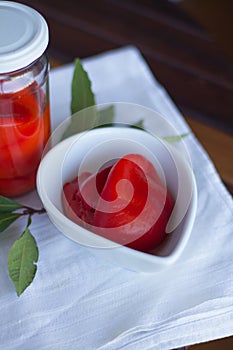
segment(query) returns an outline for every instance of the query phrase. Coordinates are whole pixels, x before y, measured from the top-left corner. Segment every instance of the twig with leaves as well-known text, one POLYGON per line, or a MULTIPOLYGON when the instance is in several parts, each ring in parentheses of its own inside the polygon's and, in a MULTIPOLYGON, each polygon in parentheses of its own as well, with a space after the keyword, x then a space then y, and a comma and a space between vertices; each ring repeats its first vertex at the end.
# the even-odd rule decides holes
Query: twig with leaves
POLYGON ((16 291, 18 296, 22 294, 23 292, 32 281, 35 275, 37 267, 36 263, 38 260, 38 248, 35 239, 31 233, 29 228, 31 224, 32 219, 31 219, 34 214, 41 214, 45 213, 45 208, 37 209, 33 208, 19 203, 11 199, 1 196, 0 197, 0 232, 2 232, 7 228, 15 221, 20 217, 27 216, 28 218, 26 227, 23 232, 19 239, 16 240, 10 249, 8 256, 8 271, 11 278, 15 286, 16 291))

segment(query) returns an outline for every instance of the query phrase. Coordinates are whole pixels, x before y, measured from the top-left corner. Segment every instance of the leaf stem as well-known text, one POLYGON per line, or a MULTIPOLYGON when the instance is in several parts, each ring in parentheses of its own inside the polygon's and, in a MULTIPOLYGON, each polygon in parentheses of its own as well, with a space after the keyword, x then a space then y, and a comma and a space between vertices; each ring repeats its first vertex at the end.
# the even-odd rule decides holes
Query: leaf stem
POLYGON ((46 213, 46 211, 43 207, 40 209, 38 209, 32 208, 28 206, 23 206, 24 210, 19 214, 22 215, 27 215, 31 216, 35 214, 39 214, 40 215, 46 213))

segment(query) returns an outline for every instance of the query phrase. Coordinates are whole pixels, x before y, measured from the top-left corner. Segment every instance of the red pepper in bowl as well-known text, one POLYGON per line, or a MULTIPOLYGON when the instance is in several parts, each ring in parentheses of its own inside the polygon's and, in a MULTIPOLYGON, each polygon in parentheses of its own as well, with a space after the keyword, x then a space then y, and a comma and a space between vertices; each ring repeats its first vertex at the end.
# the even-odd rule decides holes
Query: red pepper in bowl
POLYGON ((165 237, 165 229, 173 208, 174 204, 173 200, 167 188, 158 176, 157 172, 151 162, 143 156, 138 154, 128 154, 118 160, 112 165, 99 170, 96 174, 83 173, 72 181, 65 184, 63 188, 63 202, 66 215, 72 220, 77 222, 76 217, 79 218, 78 223, 82 222, 84 227, 88 227, 92 231, 118 243, 134 249, 146 252, 154 248, 162 242, 165 237))

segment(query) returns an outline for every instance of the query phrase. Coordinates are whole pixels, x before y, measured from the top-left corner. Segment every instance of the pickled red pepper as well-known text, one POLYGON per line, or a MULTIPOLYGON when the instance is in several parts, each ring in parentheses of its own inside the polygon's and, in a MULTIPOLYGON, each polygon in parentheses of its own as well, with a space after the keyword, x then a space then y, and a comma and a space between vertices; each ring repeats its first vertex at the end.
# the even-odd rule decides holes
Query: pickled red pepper
POLYGON ((84 227, 115 242, 140 251, 150 251, 162 242, 165 237, 166 226, 174 206, 174 202, 170 193, 165 185, 159 177, 152 163, 143 156, 138 154, 130 154, 121 158, 112 165, 98 171, 94 175, 85 171, 71 181, 64 184, 63 189, 63 200, 64 210, 66 214, 71 220, 84 227))
POLYGON ((3 93, 1 88, 3 83, 0 81, 0 194, 6 196, 16 196, 26 192, 34 188, 36 180, 36 172, 45 146, 50 134, 50 121, 49 106, 46 100, 45 94, 35 81, 30 85, 22 89, 12 93, 3 93))

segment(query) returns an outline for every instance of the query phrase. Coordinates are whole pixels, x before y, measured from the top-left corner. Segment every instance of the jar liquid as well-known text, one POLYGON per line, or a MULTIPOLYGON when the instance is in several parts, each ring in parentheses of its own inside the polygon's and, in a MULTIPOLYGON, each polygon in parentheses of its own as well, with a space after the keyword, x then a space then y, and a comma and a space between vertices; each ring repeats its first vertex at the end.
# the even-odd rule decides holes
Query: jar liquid
POLYGON ((50 120, 49 105, 47 101, 45 92, 34 81, 32 84, 14 93, 6 93, 2 94, 0 89, 0 195, 11 197, 22 194, 34 188, 36 183, 36 174, 44 148, 50 135, 50 120))

